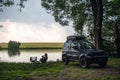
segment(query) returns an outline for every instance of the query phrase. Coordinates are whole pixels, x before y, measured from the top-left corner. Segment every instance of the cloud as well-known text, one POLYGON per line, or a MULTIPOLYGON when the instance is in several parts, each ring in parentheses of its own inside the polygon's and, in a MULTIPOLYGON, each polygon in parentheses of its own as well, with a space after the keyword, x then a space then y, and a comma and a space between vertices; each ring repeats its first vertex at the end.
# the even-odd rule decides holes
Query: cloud
POLYGON ((0 42, 9 42, 7 41, 12 40, 24 42, 63 42, 65 41, 67 36, 73 34, 74 32, 73 28, 68 26, 64 27, 63 27, 54 21, 54 17, 50 14, 46 13, 46 11, 41 5, 41 4, 40 0, 30 0, 26 2, 25 3, 25 8, 21 10, 23 11, 21 12, 18 11, 19 7, 17 6, 12 6, 8 8, 5 8, 4 12, 2 13, 0 13, 0 25, 3 25, 3 27, 0 27, 0 42))
POLYGON ((1 26, 2 24, 3 26, 4 27, 0 28, 0 42, 8 42, 9 40, 13 40, 23 42, 63 42, 65 41, 67 36, 70 35, 71 35, 75 32, 74 31, 72 27, 65 26, 67 27, 63 27, 57 23, 50 24, 48 25, 43 23, 39 24, 30 24, 17 22, 13 22, 9 20, 8 20, 4 22, 0 22, 1 26))
MULTIPOLYGON (((41 6, 41 1, 39 0, 30 0, 24 3, 25 4, 25 8, 22 9, 22 12, 19 11, 20 6, 15 5, 10 7, 5 8, 3 13, 2 11, 0 14, 0 21, 7 21, 5 20, 9 18, 11 21, 15 22, 18 22, 30 24, 34 24, 37 23, 35 24, 41 23, 45 23, 50 24, 55 22, 54 19, 54 17, 50 14, 47 13, 46 9, 41 6)), ((17 3, 18 2, 19 4, 19 0, 17 1, 18 0, 13 0, 17 3)))

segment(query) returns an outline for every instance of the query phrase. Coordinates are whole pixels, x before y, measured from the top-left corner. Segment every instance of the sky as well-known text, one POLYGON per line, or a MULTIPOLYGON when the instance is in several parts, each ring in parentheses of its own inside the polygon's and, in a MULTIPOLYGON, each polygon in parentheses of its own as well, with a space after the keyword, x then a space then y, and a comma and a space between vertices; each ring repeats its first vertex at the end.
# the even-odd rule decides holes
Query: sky
POLYGON ((54 17, 50 14, 48 14, 46 10, 41 6, 41 4, 40 0, 27 0, 29 1, 25 2, 25 8, 22 9, 22 12, 19 11, 20 6, 12 6, 7 8, 5 7, 2 9, 5 11, 1 12, 0 13, 0 25, 2 25, 3 25, 3 27, 1 26, 0 29, 0 43, 3 42, 9 42, 11 40, 23 42, 65 42, 67 36, 72 35, 75 33, 74 29, 70 26, 62 26, 58 23, 54 21, 54 17))

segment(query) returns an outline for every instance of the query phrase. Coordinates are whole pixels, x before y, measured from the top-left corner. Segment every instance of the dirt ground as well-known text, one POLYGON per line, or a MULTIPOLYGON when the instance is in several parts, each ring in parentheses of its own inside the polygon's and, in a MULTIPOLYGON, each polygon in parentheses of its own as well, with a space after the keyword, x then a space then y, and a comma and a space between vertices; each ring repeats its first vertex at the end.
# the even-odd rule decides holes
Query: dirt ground
MULTIPOLYGON (((104 80, 109 80, 109 77, 111 77, 120 76, 120 67, 116 66, 118 67, 114 66, 108 66, 105 68, 100 68, 100 67, 95 65, 91 65, 90 68, 86 69, 77 68, 73 68, 69 67, 71 68, 67 68, 63 70, 62 70, 58 73, 55 75, 51 75, 37 76, 30 77, 25 79, 26 80, 102 80, 100 79, 104 80), (107 76, 108 78, 106 78, 107 76), (103 79, 102 78, 103 76, 103 79), (104 78, 105 76, 105 79, 104 78)), ((118 79, 112 78, 115 80, 120 80, 118 79)), ((113 79, 111 78, 110 78, 111 80, 113 79)), ((75 66, 77 65, 72 65, 75 66)), ((21 80, 20 78, 19 80, 21 80)))

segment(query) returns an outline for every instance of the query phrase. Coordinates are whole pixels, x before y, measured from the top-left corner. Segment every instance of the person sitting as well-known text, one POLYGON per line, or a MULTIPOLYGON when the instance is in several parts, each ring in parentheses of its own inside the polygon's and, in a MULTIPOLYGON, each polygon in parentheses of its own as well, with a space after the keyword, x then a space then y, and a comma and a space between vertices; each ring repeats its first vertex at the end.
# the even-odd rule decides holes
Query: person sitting
POLYGON ((46 52, 44 56, 41 57, 43 58, 40 58, 40 62, 42 63, 46 63, 46 62, 48 58, 47 54, 46 52))

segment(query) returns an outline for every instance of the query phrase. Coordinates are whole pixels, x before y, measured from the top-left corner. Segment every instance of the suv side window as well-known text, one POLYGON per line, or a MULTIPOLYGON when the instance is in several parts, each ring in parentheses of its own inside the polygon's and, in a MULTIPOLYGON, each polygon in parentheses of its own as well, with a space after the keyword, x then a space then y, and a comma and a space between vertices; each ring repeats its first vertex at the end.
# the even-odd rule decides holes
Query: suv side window
POLYGON ((73 45, 74 47, 74 43, 72 41, 70 48, 72 50, 74 50, 73 45))
POLYGON ((64 45, 64 49, 62 50, 67 51, 71 48, 70 47, 72 42, 73 41, 70 40, 66 41, 64 45))
POLYGON ((80 44, 76 41, 73 41, 71 45, 71 49, 74 50, 78 50, 80 48, 80 44))

